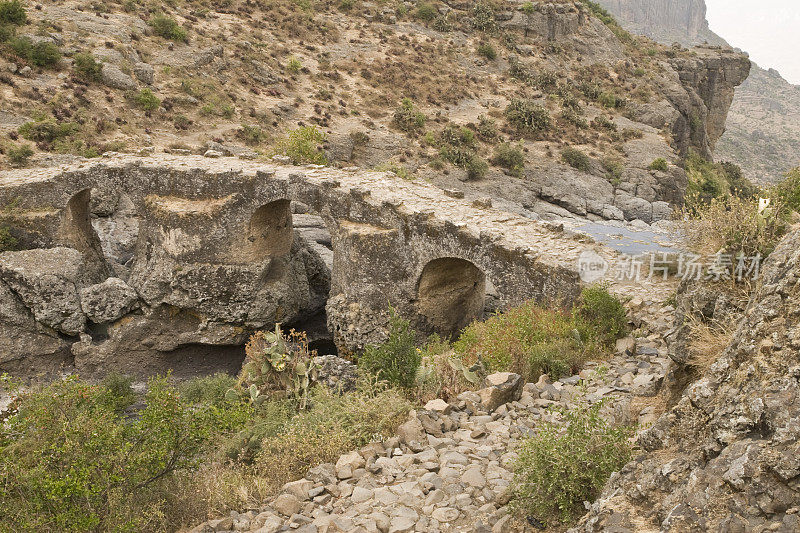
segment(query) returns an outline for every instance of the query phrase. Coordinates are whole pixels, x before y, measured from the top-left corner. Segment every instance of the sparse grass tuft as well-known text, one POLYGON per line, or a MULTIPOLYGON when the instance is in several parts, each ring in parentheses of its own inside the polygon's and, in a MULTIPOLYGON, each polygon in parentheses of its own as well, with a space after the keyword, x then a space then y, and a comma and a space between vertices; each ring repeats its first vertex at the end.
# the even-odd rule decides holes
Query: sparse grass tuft
POLYGON ((477 51, 479 55, 486 58, 486 59, 493 60, 497 58, 497 52, 494 46, 490 43, 484 42, 480 42, 477 48, 477 51))
POLYGON ((0 226, 0 252, 15 250, 20 242, 11 234, 9 227, 5 226, 0 226))

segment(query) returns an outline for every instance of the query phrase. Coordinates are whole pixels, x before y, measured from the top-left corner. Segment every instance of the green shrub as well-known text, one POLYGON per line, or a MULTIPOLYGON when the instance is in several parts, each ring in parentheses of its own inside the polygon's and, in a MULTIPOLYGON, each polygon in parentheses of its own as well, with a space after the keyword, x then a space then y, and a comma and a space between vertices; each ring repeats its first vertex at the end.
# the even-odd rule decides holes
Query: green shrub
POLYGON ((668 164, 665 158, 656 158, 648 167, 648 169, 651 170, 664 172, 668 171, 668 164))
POLYGON ((178 386, 178 390, 186 401, 191 404, 203 404, 219 406, 225 405, 227 401, 225 397, 228 390, 235 387, 237 383, 237 378, 221 372, 211 375, 193 379, 183 382, 178 386))
POLYGON ((628 331, 628 321, 625 308, 620 300, 608 292, 607 288, 601 285, 593 285, 583 289, 577 307, 577 312, 583 320, 594 332, 595 337, 607 345, 612 345, 616 339, 623 337, 628 331))
POLYGON ((58 122, 52 118, 47 118, 40 121, 33 121, 24 123, 18 130, 20 134, 26 139, 37 142, 51 143, 57 140, 66 138, 72 136, 80 131, 80 127, 77 123, 71 122, 58 122))
POLYGON ((531 1, 527 1, 522 4, 522 10, 527 14, 531 14, 535 12, 536 10, 536 6, 531 1))
POLYGON ((10 147, 7 151, 7 156, 12 165, 19 166, 27 165, 30 157, 34 155, 33 149, 27 144, 21 144, 10 147))
POLYGON ((508 169, 512 175, 517 177, 521 176, 524 169, 525 160, 523 151, 521 145, 508 143, 500 143, 495 149, 492 161, 493 164, 508 169))
POLYGON ((101 381, 100 385, 107 390, 109 398, 109 405, 114 411, 118 413, 122 412, 133 404, 136 400, 136 395, 132 388, 133 379, 128 376, 123 375, 116 372, 112 372, 101 381))
POLYGON ((148 88, 144 88, 134 95, 134 100, 137 106, 143 110, 148 112, 156 110, 161 106, 161 100, 148 88))
MULTIPOLYGON (((0 252, 15 250, 19 244, 17 239, 11 234, 10 229, 6 226, 0 226, 0 252)), ((0 442, 0 449, 2 449, 2 446, 0 442)))
POLYGON ((489 166, 487 162, 476 155, 468 160, 464 166, 464 167, 467 172, 467 178, 470 180, 478 180, 483 178, 488 170, 489 166))
POLYGON ((389 334, 387 339, 383 344, 367 346, 363 354, 359 357, 358 364, 360 368, 377 375, 379 379, 385 380, 392 385, 408 388, 413 386, 415 376, 421 360, 421 356, 415 345, 415 333, 411 328, 410 323, 398 316, 394 309, 390 309, 389 334))
POLYGON ((555 88, 558 84, 558 76, 555 72, 551 71, 543 71, 535 76, 533 82, 534 86, 544 91, 548 91, 555 88))
POLYGON ((562 149, 561 156, 562 160, 574 168, 587 173, 590 169, 590 159, 586 154, 579 150, 569 147, 562 149))
POLYGON ((505 111, 505 115, 509 123, 519 131, 523 133, 538 133, 550 128, 551 122, 549 112, 543 106, 536 104, 533 100, 517 99, 512 99, 505 111))
POLYGON ((598 353, 592 337, 596 332, 578 317, 565 311, 543 308, 531 301, 496 315, 483 322, 474 322, 467 327, 453 346, 465 364, 470 365, 480 361, 484 362, 490 371, 512 371, 520 374, 530 381, 536 381, 542 373, 547 373, 555 379, 578 369, 589 355, 598 353))
POLYGON ((237 133, 237 137, 243 140, 247 145, 256 146, 266 141, 268 137, 267 133, 258 125, 253 125, 243 124, 237 133))
POLYGON ((375 167, 375 171, 387 172, 391 172, 395 174, 402 179, 411 180, 415 179, 413 173, 409 171, 406 167, 393 161, 389 161, 375 167))
POLYGON ((491 43, 482 42, 478 44, 477 50, 478 54, 490 60, 496 59, 497 55, 497 51, 491 43))
POLYGON ((497 30, 497 24, 495 18, 494 8, 489 3, 479 2, 473 8, 471 13, 472 17, 472 25, 476 30, 491 33, 497 30))
POLYGON ((423 113, 419 112, 411 99, 407 98, 403 98, 395 111, 393 118, 393 122, 402 130, 408 133, 417 131, 423 127, 427 119, 423 113))
POLYGON ((102 77, 102 63, 96 60, 96 59, 91 53, 79 53, 74 55, 74 66, 77 74, 86 81, 99 81, 102 77))
POLYGON ((477 135, 483 140, 487 142, 496 142, 499 136, 496 123, 494 120, 484 115, 480 115, 478 118, 479 122, 477 128, 477 135))
POLYGON ((148 23, 153 29, 155 34, 166 39, 175 41, 186 42, 188 39, 186 30, 179 25, 174 19, 162 14, 158 14, 151 17, 148 23))
POLYGON ((4 24, 0 23, 0 43, 5 43, 11 40, 15 37, 16 33, 15 27, 9 24, 4 24))
POLYGON ((467 170, 467 177, 470 179, 479 179, 483 177, 488 170, 488 164, 482 159, 478 155, 476 151, 476 142, 474 132, 468 128, 451 125, 440 132, 438 142, 440 149, 440 156, 445 160, 460 168, 467 170))
POLYGON ((710 203, 714 198, 723 200, 730 196, 746 199, 752 198, 758 193, 758 189, 749 182, 742 174, 741 170, 735 165, 728 163, 711 163, 692 150, 687 157, 684 164, 688 179, 688 184, 685 196, 686 207, 691 211, 702 205, 710 203))
POLYGON ((163 379, 155 378, 150 381, 144 407, 136 420, 126 421, 117 410, 119 403, 108 388, 84 383, 73 377, 21 395, 20 411, 0 427, 0 514, 4 525, 19 531, 114 531, 155 530, 167 527, 162 511, 164 500, 163 484, 180 471, 194 468, 201 445, 209 433, 204 427, 201 411, 187 408, 174 389, 163 379))
POLYGON ((601 105, 607 108, 617 108, 625 106, 625 100, 617 96, 613 93, 604 91, 598 96, 597 100, 601 105))
POLYGON ((33 45, 31 56, 31 61, 35 66, 48 67, 56 65, 61 60, 61 53, 58 47, 53 42, 40 41, 33 45))
POLYGON ((437 17, 438 11, 435 6, 426 2, 422 2, 418 4, 416 12, 416 17, 421 20, 430 21, 437 17))
POLYGON ((288 156, 294 165, 309 164, 315 164, 328 165, 328 160, 321 148, 321 144, 325 141, 325 135, 313 126, 305 126, 294 129, 288 132, 287 136, 276 143, 275 154, 288 156))
POLYGON ((27 15, 24 5, 18 0, 11 0, 9 1, 0 1, 0 24, 6 24, 20 26, 27 23, 27 15))
POLYGON ((575 109, 571 108, 565 108, 561 114, 561 118, 567 122, 572 124, 578 128, 583 129, 588 127, 588 122, 585 117, 581 116, 575 109))
POLYGON ((620 160, 608 157, 605 157, 602 162, 603 167, 606 172, 607 179, 615 186, 620 184, 625 165, 620 160))
POLYGON ((800 166, 788 172, 784 180, 779 183, 769 191, 770 196, 777 198, 786 209, 800 213, 800 166))
POLYGON ((586 512, 582 502, 595 500, 611 474, 619 470, 631 459, 632 451, 628 440, 631 434, 631 428, 613 427, 601 413, 602 402, 591 405, 580 401, 575 408, 562 411, 563 423, 545 422, 539 425, 535 435, 524 440, 518 450, 518 457, 515 462, 512 489, 513 500, 512 507, 516 512, 533 517, 550 525, 554 522, 570 522, 586 512))
POLYGON ((291 56, 287 61, 286 65, 286 69, 290 72, 294 74, 299 73, 302 69, 302 64, 300 60, 295 56, 291 56))
POLYGON ((599 115, 593 119, 592 124, 594 127, 611 131, 617 131, 617 125, 611 120, 604 115, 599 115))

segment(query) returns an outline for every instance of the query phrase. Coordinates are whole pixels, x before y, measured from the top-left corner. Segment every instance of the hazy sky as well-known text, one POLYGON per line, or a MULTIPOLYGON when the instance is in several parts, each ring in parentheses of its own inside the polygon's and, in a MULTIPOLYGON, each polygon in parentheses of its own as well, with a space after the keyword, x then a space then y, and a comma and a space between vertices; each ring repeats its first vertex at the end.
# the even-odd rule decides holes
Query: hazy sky
POLYGON ((706 0, 708 11, 707 16, 711 29, 728 41, 732 45, 749 53, 751 58, 763 68, 775 68, 789 81, 795 84, 800 84, 800 0, 706 0))

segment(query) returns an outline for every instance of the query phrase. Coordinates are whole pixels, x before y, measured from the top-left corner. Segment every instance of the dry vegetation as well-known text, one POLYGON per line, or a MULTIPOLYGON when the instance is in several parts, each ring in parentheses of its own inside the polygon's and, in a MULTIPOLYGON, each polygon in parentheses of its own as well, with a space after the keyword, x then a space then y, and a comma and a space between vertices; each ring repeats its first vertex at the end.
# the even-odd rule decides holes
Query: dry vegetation
MULTIPOLYGON (((13 30, 18 34, 56 35, 64 59, 46 67, 33 65, 29 77, 2 75, 0 91, 15 113, 45 133, 23 133, 16 124, 0 124, 5 166, 36 164, 42 152, 93 157, 107 151, 134 151, 149 145, 158 150, 177 148, 203 153, 208 142, 244 144, 263 156, 287 152, 286 145, 275 147, 299 127, 316 127, 319 133, 309 137, 315 146, 300 149, 307 157, 290 156, 295 163, 336 163, 323 156, 323 148, 337 141, 336 136, 392 131, 400 133, 370 146, 420 177, 463 171, 473 178, 506 173, 518 175, 543 153, 558 162, 557 146, 579 146, 596 159, 612 156, 624 161, 623 144, 642 133, 616 127, 611 119, 626 113, 626 103, 651 99, 660 70, 659 56, 680 53, 625 34, 601 13, 595 13, 621 38, 628 60, 610 66, 582 58, 571 40, 547 44, 541 37, 502 27, 495 15, 507 11, 539 10, 541 5, 491 2, 441 15, 438 1, 411 9, 404 3, 377 7, 357 1, 231 0, 212 4, 198 0, 173 3, 136 1, 89 3, 62 0, 38 10, 27 6, 28 21, 13 30), (477 135, 471 164, 452 163, 424 141, 426 132, 435 138, 451 124, 480 133, 481 117, 497 121, 495 136, 477 135), (534 101, 549 114, 549 126, 531 135, 514 126, 503 112, 513 99, 534 101), (417 131, 406 133, 392 125, 392 110, 408 97, 429 120, 417 131), (525 163, 488 168, 498 142, 519 142, 525 163), (114 88, 102 72, 110 64, 139 86, 136 90, 114 88), (133 28, 129 39, 92 20, 133 28), (75 11, 75 21, 56 16, 60 6, 75 11), (151 80, 140 76, 141 65, 152 67, 151 80)), ((3 62, 25 66, 28 62, 6 47, 3 62)), ((360 164, 358 149, 350 163, 360 164)))

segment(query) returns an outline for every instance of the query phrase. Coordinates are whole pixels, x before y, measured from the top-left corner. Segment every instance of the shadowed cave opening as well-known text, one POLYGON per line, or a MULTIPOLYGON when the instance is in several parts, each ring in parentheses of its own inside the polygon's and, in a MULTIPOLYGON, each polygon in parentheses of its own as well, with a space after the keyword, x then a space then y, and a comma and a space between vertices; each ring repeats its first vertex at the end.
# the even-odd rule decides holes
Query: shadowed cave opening
POLYGON ((417 291, 417 310, 424 319, 425 334, 436 333, 446 338, 453 338, 472 321, 483 316, 486 299, 487 284, 484 272, 468 260, 452 257, 445 257, 429 261, 423 269, 419 279, 417 291))

